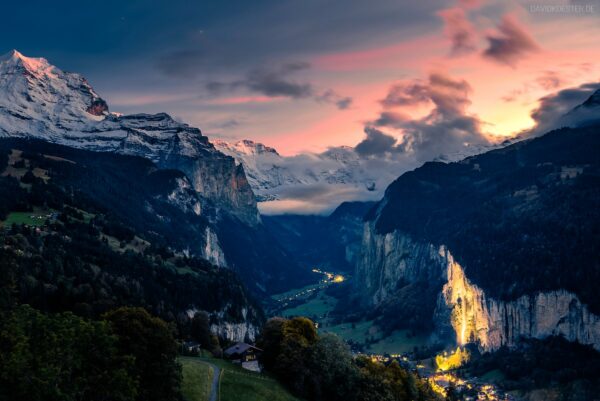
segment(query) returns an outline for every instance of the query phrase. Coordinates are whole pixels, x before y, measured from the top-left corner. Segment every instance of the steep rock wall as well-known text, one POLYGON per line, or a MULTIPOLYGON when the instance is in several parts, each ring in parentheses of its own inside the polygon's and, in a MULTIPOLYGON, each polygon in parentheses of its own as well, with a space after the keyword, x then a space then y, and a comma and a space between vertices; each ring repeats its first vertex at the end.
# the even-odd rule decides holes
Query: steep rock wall
POLYGON ((225 255, 220 246, 218 237, 208 226, 205 231, 206 243, 203 251, 203 257, 215 265, 221 267, 227 267, 225 255))
POLYGON ((364 225, 362 244, 356 263, 355 274, 357 290, 369 304, 376 305, 386 300, 392 295, 400 282, 409 283, 424 280, 439 280, 446 272, 445 263, 442 257, 434 246, 414 241, 408 236, 396 231, 383 235, 376 234, 373 221, 364 225))
POLYGON ((478 342, 483 350, 494 350, 504 345, 513 346, 522 338, 544 338, 550 336, 563 336, 568 340, 591 345, 600 350, 600 317, 593 314, 579 300, 576 295, 563 290, 538 293, 520 297, 516 300, 507 302, 487 297, 482 289, 471 283, 466 276, 464 270, 454 259, 448 250, 442 247, 439 252, 447 262, 447 282, 438 301, 439 316, 444 316, 443 309, 447 309, 446 313, 455 332, 457 343, 478 342))
POLYGON ((494 350, 504 345, 513 346, 522 338, 543 338, 555 335, 560 335, 571 341, 592 345, 600 350, 600 317, 591 313, 587 307, 572 293, 562 290, 538 293, 521 297, 513 301, 503 301, 488 297, 482 289, 470 282, 463 269, 454 259, 448 249, 416 241, 409 236, 397 230, 383 235, 376 233, 373 221, 364 225, 362 248, 355 267, 356 289, 367 305, 377 306, 392 297, 399 284, 427 280, 444 280, 445 284, 437 300, 437 307, 433 318, 439 333, 449 329, 454 332, 458 345, 476 341, 483 350, 494 350))
MULTIPOLYGON (((241 318, 234 320, 225 317, 225 310, 229 309, 229 304, 222 309, 223 310, 208 312, 212 322, 210 326, 210 331, 215 335, 233 342, 240 342, 247 341, 254 342, 260 331, 259 320, 256 316, 256 311, 250 308, 243 307, 241 310, 241 318)), ((194 317, 198 309, 190 309, 185 312, 190 319, 194 317)))
POLYGON ((247 322, 239 323, 223 322, 221 323, 211 325, 211 332, 220 337, 225 338, 233 342, 242 342, 247 341, 254 342, 257 336, 259 331, 258 327, 251 323, 247 322))
MULTIPOLYGON (((161 154, 158 163, 160 167, 180 170, 188 177, 194 189, 204 198, 210 202, 209 206, 217 209, 226 211, 250 226, 256 226, 260 220, 255 197, 245 175, 243 166, 236 164, 233 158, 221 154, 213 149, 209 152, 202 151, 198 154, 191 156, 186 155, 184 149, 190 145, 176 143, 168 152, 161 154)), ((181 137, 176 142, 183 141, 181 137)))

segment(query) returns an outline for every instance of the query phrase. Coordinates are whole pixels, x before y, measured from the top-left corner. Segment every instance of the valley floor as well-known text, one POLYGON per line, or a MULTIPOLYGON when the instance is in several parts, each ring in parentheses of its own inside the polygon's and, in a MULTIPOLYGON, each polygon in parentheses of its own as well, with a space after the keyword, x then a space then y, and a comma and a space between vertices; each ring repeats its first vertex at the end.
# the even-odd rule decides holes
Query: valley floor
POLYGON ((471 394, 473 400, 516 400, 520 398, 503 393, 493 383, 497 381, 493 373, 488 376, 465 378, 460 373, 455 371, 445 372, 438 369, 433 357, 419 360, 415 359, 415 349, 426 349, 429 345, 429 336, 414 334, 409 330, 396 330, 386 336, 373 320, 364 320, 356 322, 337 322, 330 317, 338 302, 336 298, 327 293, 327 288, 335 283, 327 282, 321 282, 273 296, 273 302, 280 307, 273 310, 273 314, 289 318, 297 316, 304 316, 308 317, 318 324, 319 333, 334 333, 349 343, 354 352, 370 355, 373 359, 385 362, 395 359, 408 369, 418 371, 420 376, 427 379, 435 390, 446 397, 445 388, 451 384, 465 392, 471 394))
POLYGON ((334 282, 321 282, 317 284, 313 284, 281 294, 276 295, 272 297, 278 307, 272 314, 289 318, 297 316, 303 316, 308 317, 319 325, 319 331, 333 333, 358 346, 367 354, 402 354, 413 352, 415 348, 425 347, 429 338, 425 335, 414 335, 408 330, 396 330, 387 336, 375 325, 373 320, 364 320, 352 323, 346 322, 335 322, 330 318, 330 314, 335 308, 338 302, 336 298, 327 294, 326 289, 334 282))

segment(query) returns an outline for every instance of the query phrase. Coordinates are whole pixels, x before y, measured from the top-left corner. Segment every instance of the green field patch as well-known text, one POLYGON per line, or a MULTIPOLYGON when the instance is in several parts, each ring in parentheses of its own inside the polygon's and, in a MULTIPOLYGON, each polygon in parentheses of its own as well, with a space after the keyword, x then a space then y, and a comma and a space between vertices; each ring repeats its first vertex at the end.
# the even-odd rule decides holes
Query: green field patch
POLYGON ((344 323, 331 326, 322 327, 319 331, 333 333, 348 341, 352 341, 360 344, 367 345, 365 349, 366 353, 379 354, 400 354, 413 351, 415 347, 420 347, 428 344, 428 337, 420 335, 411 335, 410 331, 406 330, 396 330, 387 336, 383 337, 383 332, 375 325, 373 321, 362 321, 354 323, 344 323))
POLYGON ((420 335, 411 335, 409 330, 396 330, 389 335, 372 344, 367 347, 368 352, 376 354, 400 354, 414 351, 414 347, 420 347, 428 344, 428 337, 420 335))
POLYGON ((183 275, 188 274, 196 276, 203 275, 207 273, 201 270, 196 270, 189 267, 188 266, 180 267, 175 266, 173 263, 169 263, 168 265, 176 270, 178 274, 182 274, 183 275))
POLYGON ((46 182, 50 180, 50 178, 47 170, 36 167, 36 168, 33 169, 32 172, 34 176, 43 180, 46 182))
POLYGON ((333 333, 345 340, 363 344, 371 337, 376 336, 378 332, 377 328, 373 325, 373 321, 361 321, 363 322, 349 323, 343 323, 331 326, 322 327, 320 331, 325 332, 333 333))
POLYGON ((227 401, 295 401, 299 399, 292 396, 283 386, 273 379, 267 379, 243 373, 239 373, 231 370, 225 370, 222 375, 221 380, 220 401, 227 401))
POLYGON ((188 358, 208 362, 218 366, 221 370, 220 385, 218 400, 223 401, 299 401, 299 399, 291 395, 288 390, 277 381, 268 375, 245 370, 239 366, 222 359, 202 357, 204 358, 188 358))
POLYGON ((272 299, 279 302, 286 302, 292 301, 298 299, 302 299, 310 296, 313 292, 325 287, 325 284, 321 283, 317 283, 315 284, 311 284, 301 288, 290 290, 286 292, 279 294, 273 295, 272 299))
POLYGON ((186 401, 208 401, 214 373, 213 369, 211 366, 197 358, 183 357, 180 360, 182 367, 182 392, 186 401))
MULTIPOLYGON (((22 155, 23 153, 21 150, 12 149, 11 151, 6 169, 2 172, 2 176, 11 176, 19 180, 30 170, 31 164, 29 160, 23 159, 22 155), (21 165, 17 165, 18 162, 21 165)), ((33 175, 38 178, 40 178, 47 182, 50 178, 48 175, 48 171, 38 167, 36 167, 31 170, 33 175)), ((21 186, 25 188, 30 188, 30 185, 26 184, 21 186)))
POLYGON ((290 308, 282 310, 281 314, 285 317, 301 316, 305 316, 317 321, 325 319, 330 312, 334 309, 338 301, 336 299, 325 294, 324 290, 319 290, 315 297, 308 300, 300 305, 290 308))
POLYGON ((261 401, 265 400, 274 401, 297 401, 298 399, 290 394, 279 382, 267 376, 240 369, 233 369, 226 367, 222 372, 220 382, 220 395, 219 399, 222 401, 261 401))
POLYGON ((48 219, 52 217, 53 212, 48 210, 36 210, 29 212, 13 212, 8 214, 6 219, 2 223, 3 226, 11 226, 14 224, 20 225, 24 225, 36 227, 43 226, 48 219))

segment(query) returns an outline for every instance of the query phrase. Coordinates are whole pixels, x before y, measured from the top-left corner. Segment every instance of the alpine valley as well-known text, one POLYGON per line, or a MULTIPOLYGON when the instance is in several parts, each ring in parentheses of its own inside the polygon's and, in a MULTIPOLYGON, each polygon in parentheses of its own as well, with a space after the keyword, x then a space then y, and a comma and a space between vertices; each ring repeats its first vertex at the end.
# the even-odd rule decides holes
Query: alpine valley
POLYGON ((352 147, 333 147, 324 152, 285 157, 269 146, 248 140, 229 142, 210 138, 165 113, 125 115, 113 112, 82 75, 63 71, 42 58, 29 58, 14 50, 0 57, 0 304, 0 366, 0 400, 27 399, 36 383, 56 383, 29 399, 168 400, 182 399, 178 388, 202 377, 208 389, 214 378, 225 399, 245 399, 240 394, 263 394, 257 399, 356 400, 542 400, 588 400, 600 390, 600 258, 600 89, 558 118, 546 131, 439 157, 400 174, 377 170, 377 161, 363 157, 352 147), (337 202, 334 209, 326 201, 318 214, 278 213, 268 206, 314 188, 328 188, 337 202), (241 366, 259 359, 265 375, 251 374, 220 358, 238 355, 241 366), (53 364, 77 360, 77 370, 53 364), (280 398, 251 386, 267 386, 280 398), (49 364, 57 369, 28 371, 49 364), (70 385, 74 377, 90 381, 70 385), (60 398, 63 390, 78 396, 60 398), (23 385, 17 377, 34 377, 23 385), (94 395, 120 391, 105 398, 94 395), (62 355, 73 348, 77 356, 62 355))

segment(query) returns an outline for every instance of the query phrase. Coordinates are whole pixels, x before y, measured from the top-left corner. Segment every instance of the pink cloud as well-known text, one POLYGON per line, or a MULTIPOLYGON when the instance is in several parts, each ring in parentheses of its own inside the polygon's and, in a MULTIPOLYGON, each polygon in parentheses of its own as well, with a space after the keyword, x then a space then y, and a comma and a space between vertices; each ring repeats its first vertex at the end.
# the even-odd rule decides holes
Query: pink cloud
POLYGON ((537 78, 536 81, 540 87, 546 90, 552 90, 556 89, 561 86, 564 82, 563 78, 560 74, 555 71, 545 71, 544 74, 537 78))
POLYGON ((480 7, 483 3, 483 1, 481 0, 460 0, 458 1, 459 5, 460 5, 465 8, 476 8, 480 7))
POLYGON ((511 15, 507 14, 503 18, 497 28, 497 32, 491 33, 486 36, 488 43, 488 48, 484 51, 483 55, 491 60, 508 65, 513 66, 522 58, 531 53, 538 51, 539 47, 533 38, 521 24, 511 15))
POLYGON ((442 10, 437 14, 444 20, 445 26, 445 35, 450 39, 452 46, 451 51, 451 55, 455 56, 470 53, 476 50, 477 33, 474 27, 468 19, 464 10, 459 7, 442 10))

